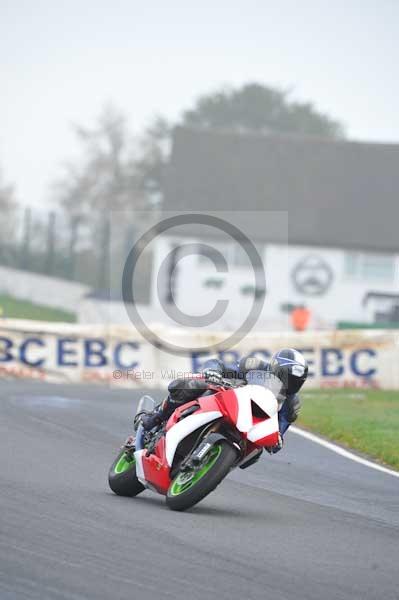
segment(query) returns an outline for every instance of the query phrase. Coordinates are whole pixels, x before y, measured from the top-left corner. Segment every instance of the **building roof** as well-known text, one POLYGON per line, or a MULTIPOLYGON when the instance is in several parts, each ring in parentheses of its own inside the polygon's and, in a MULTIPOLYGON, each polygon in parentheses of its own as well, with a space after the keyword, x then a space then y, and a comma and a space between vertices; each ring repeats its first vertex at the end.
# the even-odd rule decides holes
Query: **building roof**
MULTIPOLYGON (((398 231, 399 227, 399 145, 334 141, 283 135, 240 134, 228 132, 215 132, 178 127, 174 133, 172 154, 166 180, 165 210, 197 210, 201 211, 230 210, 288 210, 288 235, 290 243, 376 251, 399 251, 398 231)), ((254 212, 252 228, 254 238, 272 242, 285 241, 278 231, 266 233, 261 221, 254 212)))

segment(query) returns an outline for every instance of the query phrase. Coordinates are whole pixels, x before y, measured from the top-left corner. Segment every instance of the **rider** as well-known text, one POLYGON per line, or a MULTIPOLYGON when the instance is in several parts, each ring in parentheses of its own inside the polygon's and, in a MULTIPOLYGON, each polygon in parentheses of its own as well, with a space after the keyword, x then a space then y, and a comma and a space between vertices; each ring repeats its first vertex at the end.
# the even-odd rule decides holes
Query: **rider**
POLYGON ((301 405, 298 392, 306 380, 308 373, 308 366, 304 357, 299 351, 289 348, 284 348, 273 355, 270 362, 254 357, 244 357, 236 367, 227 367, 218 359, 212 359, 206 362, 200 375, 187 378, 181 378, 173 380, 168 387, 169 394, 159 407, 151 413, 138 415, 145 430, 149 430, 167 420, 177 407, 194 400, 208 391, 222 384, 223 378, 240 380, 244 385, 251 376, 251 373, 264 373, 263 383, 267 385, 276 396, 279 406, 279 442, 274 446, 265 449, 273 454, 281 450, 283 443, 283 436, 292 422, 297 419, 301 405))

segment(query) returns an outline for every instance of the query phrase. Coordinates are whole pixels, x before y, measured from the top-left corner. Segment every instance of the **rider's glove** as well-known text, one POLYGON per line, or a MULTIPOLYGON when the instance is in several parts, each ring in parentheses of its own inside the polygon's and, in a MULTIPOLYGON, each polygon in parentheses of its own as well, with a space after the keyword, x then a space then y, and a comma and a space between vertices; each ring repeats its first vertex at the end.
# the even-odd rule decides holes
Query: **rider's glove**
POLYGON ((221 373, 217 370, 211 369, 206 369, 202 371, 203 378, 204 377, 206 382, 209 383, 216 385, 221 385, 222 383, 223 377, 221 373))
POLYGON ((275 454, 281 450, 283 446, 283 439, 280 433, 279 434, 279 440, 276 445, 270 446, 266 446, 265 449, 269 454, 275 454))
POLYGON ((152 413, 143 413, 140 419, 142 425, 145 430, 148 431, 158 425, 162 422, 162 420, 161 416, 158 411, 156 411, 152 413))
POLYGON ((137 431, 138 427, 141 423, 142 416, 147 413, 143 412, 139 412, 141 413, 136 414, 134 418, 134 431, 137 431))

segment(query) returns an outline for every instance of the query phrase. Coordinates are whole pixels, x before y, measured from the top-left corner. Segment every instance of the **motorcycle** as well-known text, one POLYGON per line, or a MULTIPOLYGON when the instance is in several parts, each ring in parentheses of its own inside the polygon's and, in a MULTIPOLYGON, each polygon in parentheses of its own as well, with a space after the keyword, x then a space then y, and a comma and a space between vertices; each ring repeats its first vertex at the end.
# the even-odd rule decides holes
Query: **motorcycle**
MULTIPOLYGON (((223 379, 220 385, 212 387, 200 397, 177 408, 166 423, 147 432, 139 423, 135 437, 129 436, 110 468, 108 480, 110 488, 118 495, 133 497, 148 489, 165 496, 167 505, 171 510, 183 511, 195 505, 215 489, 234 467, 246 468, 258 459, 264 447, 276 445, 279 440, 278 405, 276 397, 261 378, 261 384, 256 370, 246 375, 247 383, 223 379)), ((139 403, 136 415, 154 410, 156 402, 148 396, 144 396, 139 403)))

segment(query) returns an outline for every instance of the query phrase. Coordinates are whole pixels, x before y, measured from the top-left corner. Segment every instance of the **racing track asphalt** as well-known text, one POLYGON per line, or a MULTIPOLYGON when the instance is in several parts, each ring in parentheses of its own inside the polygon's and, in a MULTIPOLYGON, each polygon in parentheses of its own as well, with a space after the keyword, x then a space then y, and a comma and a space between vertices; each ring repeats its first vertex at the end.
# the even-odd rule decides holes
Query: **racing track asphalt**
POLYGON ((128 431, 139 393, 91 386, 64 386, 22 381, 1 381, 0 454, 0 600, 48 600, 175 599, 262 600, 273 598, 280 600, 378 600, 399 600, 399 479, 352 462, 289 432, 284 451, 274 457, 264 456, 256 466, 244 471, 235 471, 207 499, 187 513, 173 513, 166 508, 162 497, 147 491, 133 500, 112 495, 106 481, 108 468, 128 431))

